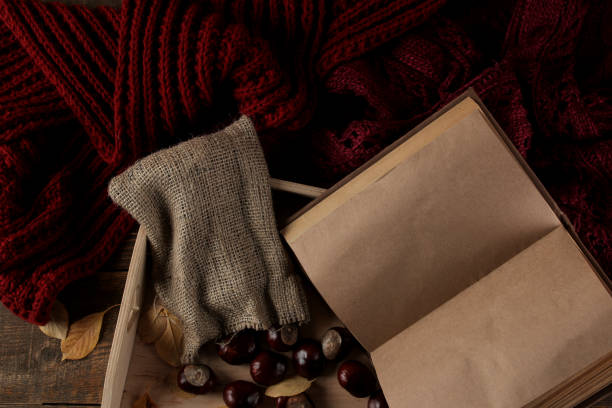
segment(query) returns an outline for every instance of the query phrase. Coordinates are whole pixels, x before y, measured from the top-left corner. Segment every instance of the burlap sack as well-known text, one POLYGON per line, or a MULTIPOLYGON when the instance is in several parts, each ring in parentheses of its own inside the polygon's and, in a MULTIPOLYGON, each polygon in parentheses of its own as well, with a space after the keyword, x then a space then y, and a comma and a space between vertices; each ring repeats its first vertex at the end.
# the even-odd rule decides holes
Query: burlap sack
POLYGON ((194 361, 201 345, 221 335, 235 332, 245 328, 264 329, 272 325, 307 321, 309 317, 300 278, 293 273, 289 259, 281 244, 273 212, 267 166, 254 127, 249 119, 244 116, 225 129, 213 134, 197 137, 143 158, 110 182, 109 194, 116 203, 127 210, 145 229, 152 253, 154 287, 163 304, 183 321, 184 329, 183 363, 194 361))

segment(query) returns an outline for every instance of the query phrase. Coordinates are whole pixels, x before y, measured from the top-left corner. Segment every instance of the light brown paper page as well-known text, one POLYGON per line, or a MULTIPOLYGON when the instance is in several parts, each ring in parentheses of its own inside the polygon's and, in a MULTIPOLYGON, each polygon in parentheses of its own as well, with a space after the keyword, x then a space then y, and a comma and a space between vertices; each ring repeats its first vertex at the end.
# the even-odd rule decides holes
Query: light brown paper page
POLYGON ((458 102, 436 119, 432 121, 413 135, 408 142, 401 143, 393 148, 389 146, 390 150, 384 153, 384 160, 371 159, 374 163, 366 163, 367 171, 359 172, 361 168, 352 173, 348 182, 336 189, 330 188, 331 194, 326 195, 325 199, 319 202, 284 228, 282 233, 288 243, 291 244, 300 237, 302 233, 348 201, 352 196, 360 192, 378 179, 383 176, 408 157, 421 149, 469 114, 480 109, 477 103, 471 97, 466 97, 458 102))
POLYGON ((612 350, 612 299, 564 227, 559 227, 551 233, 373 352, 372 358, 390 407, 521 407, 612 350))
POLYGON ((369 351, 373 350, 531 244, 558 226, 559 220, 499 137, 487 124, 481 112, 476 109, 436 138, 302 233, 290 245, 313 283, 333 310, 369 351))

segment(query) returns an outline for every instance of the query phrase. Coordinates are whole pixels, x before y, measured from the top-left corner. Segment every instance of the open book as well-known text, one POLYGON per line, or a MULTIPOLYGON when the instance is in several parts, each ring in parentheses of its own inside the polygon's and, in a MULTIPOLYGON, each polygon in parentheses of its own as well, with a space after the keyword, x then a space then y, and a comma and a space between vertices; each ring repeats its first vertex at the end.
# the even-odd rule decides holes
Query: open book
POLYGON ((572 406, 612 382, 612 299, 609 281, 573 232, 572 228, 473 91, 469 91, 388 148, 302 210, 282 232, 308 277, 334 312, 369 352, 390 407, 473 407, 572 406))

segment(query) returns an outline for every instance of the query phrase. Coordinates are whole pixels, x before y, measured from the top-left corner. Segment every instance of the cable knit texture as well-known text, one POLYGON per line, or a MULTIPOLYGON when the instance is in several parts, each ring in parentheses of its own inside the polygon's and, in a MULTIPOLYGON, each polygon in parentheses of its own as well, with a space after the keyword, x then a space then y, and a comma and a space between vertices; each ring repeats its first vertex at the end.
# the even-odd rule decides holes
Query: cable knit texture
POLYGON ((125 0, 119 10, 103 7, 94 9, 28 0, 0 0, 0 215, 0 297, 5 306, 32 323, 46 323, 55 296, 67 283, 93 272, 106 261, 132 227, 133 221, 105 196, 108 180, 145 154, 208 130, 218 129, 242 112, 256 124, 272 173, 305 182, 330 184, 356 167, 469 86, 473 86, 576 227, 583 240, 607 270, 612 264, 612 210, 610 206, 612 162, 612 34, 608 22, 612 16, 612 4, 604 0, 538 0, 445 2, 441 0, 283 0, 125 0))
POLYGON ((267 165, 253 125, 245 115, 219 132, 193 138, 170 148, 160 150, 141 159, 110 181, 108 192, 111 199, 131 214, 146 231, 152 262, 152 284, 161 303, 180 319, 183 325, 182 364, 194 363, 202 346, 213 339, 248 328, 262 330, 277 324, 308 323, 309 315, 301 280, 294 270, 290 259, 282 244, 274 215, 267 165))

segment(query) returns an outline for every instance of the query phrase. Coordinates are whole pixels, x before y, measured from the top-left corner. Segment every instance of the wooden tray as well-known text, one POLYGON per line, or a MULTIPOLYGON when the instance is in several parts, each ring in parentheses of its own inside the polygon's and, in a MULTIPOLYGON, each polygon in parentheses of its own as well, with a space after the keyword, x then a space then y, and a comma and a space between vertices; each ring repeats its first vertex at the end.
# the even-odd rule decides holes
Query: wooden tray
MULTIPOLYGON (((158 357, 153 345, 144 344, 139 338, 136 333, 145 291, 149 290, 145 282, 147 266, 147 242, 145 233, 142 226, 138 232, 131 260, 112 345, 106 374, 102 399, 102 408, 131 408, 135 400, 146 391, 160 408, 181 408, 224 407, 221 385, 212 393, 200 396, 193 396, 180 392, 175 385, 177 369, 169 366, 158 357)), ((334 408, 367 407, 367 399, 358 399, 353 397, 340 387, 336 378, 337 363, 328 362, 325 373, 315 381, 308 393, 318 408, 334 408)), ((306 282, 306 288, 312 319, 310 324, 301 328, 302 336, 319 339, 327 328, 341 324, 314 289, 306 282)), ((216 354, 213 345, 208 345, 203 354, 204 361, 215 371, 222 384, 239 379, 251 381, 248 365, 232 366, 222 361, 216 354)), ((360 350, 354 350, 348 358, 369 362, 368 356, 360 350)), ((288 215, 290 205, 285 205, 275 197, 277 213, 288 215)), ((266 397, 261 407, 273 407, 273 400, 266 397)), ((311 191, 312 196, 320 191, 311 191)))

